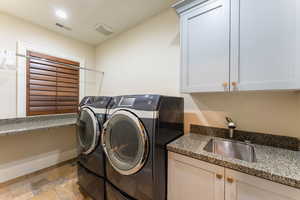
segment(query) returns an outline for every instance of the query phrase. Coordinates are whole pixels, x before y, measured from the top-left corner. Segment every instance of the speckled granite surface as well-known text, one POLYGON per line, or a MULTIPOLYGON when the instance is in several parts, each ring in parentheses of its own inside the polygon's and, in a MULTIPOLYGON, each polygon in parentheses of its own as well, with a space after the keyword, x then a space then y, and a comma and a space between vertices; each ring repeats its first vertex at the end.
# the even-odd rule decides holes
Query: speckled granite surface
POLYGON ((60 115, 38 116, 22 118, 8 119, 0 120, 0 136, 4 136, 17 134, 21 134, 34 130, 45 129, 64 126, 75 125, 77 118, 77 114, 62 114, 60 115))
POLYGON ((266 146, 258 145, 254 144, 256 155, 257 162, 251 163, 244 161, 221 156, 216 154, 207 152, 203 149, 206 145, 210 139, 215 138, 211 136, 206 136, 198 134, 190 134, 181 137, 168 145, 167 148, 170 151, 191 157, 197 159, 221 166, 245 173, 251 175, 255 176, 300 189, 300 151, 294 151, 278 148, 266 146))
MULTIPOLYGON (((269 134, 252 132, 239 130, 235 130, 234 135, 234 139, 240 141, 250 140, 253 143, 261 145, 270 146, 287 149, 296 151, 300 150, 300 141, 298 138, 292 137, 284 136, 269 134)), ((217 137, 228 138, 229 133, 228 129, 211 127, 196 125, 191 124, 190 128, 192 133, 198 133, 202 135, 213 136, 217 137)))

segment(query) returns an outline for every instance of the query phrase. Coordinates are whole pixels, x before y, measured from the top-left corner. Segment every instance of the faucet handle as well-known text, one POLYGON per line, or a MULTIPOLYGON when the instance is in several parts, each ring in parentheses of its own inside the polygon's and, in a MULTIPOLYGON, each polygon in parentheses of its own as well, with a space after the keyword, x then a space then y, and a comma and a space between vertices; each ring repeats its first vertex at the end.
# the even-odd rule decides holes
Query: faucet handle
POLYGON ((234 129, 236 128, 236 126, 232 119, 230 117, 226 117, 226 120, 228 124, 228 127, 234 129))
POLYGON ((226 117, 226 121, 229 123, 234 121, 229 117, 226 117))

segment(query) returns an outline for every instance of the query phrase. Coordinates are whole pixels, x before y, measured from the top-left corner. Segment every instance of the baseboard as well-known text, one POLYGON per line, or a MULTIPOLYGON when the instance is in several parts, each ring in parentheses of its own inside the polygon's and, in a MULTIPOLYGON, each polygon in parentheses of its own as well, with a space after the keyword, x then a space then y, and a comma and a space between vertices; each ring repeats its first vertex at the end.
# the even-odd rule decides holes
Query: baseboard
POLYGON ((71 149, 73 150, 63 151, 65 152, 55 151, 49 152, 45 154, 41 154, 37 156, 22 160, 17 161, 2 165, 0 165, 0 183, 6 182, 13 179, 32 173, 37 171, 60 163, 74 158, 77 157, 78 153, 77 149, 71 149))

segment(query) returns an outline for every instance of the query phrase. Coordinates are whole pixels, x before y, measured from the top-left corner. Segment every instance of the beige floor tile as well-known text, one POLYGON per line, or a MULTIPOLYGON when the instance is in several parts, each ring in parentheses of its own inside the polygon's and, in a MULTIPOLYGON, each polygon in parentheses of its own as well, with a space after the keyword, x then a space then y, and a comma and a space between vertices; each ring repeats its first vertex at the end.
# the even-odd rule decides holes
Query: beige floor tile
POLYGON ((47 174, 46 178, 50 181, 54 181, 62 177, 60 172, 58 170, 54 169, 55 170, 51 171, 48 173, 47 174))
POLYGON ((75 196, 75 200, 86 200, 86 197, 80 193, 75 196))
POLYGON ((2 194, 6 193, 10 191, 8 187, 0 187, 0 194, 2 194))
POLYGON ((13 196, 13 200, 29 200, 34 196, 32 192, 28 192, 14 197, 13 196))
POLYGON ((60 200, 72 200, 76 199, 76 195, 69 191, 60 189, 56 189, 57 195, 58 196, 60 200))
POLYGON ((75 198, 75 200, 93 200, 93 199, 80 193, 81 194, 78 194, 75 198))
POLYGON ((29 181, 27 182, 34 183, 46 178, 47 174, 41 173, 43 174, 37 174, 28 176, 27 180, 29 181))
POLYGON ((47 179, 45 178, 41 179, 40 180, 31 182, 31 186, 33 190, 38 190, 45 186, 49 185, 50 184, 52 183, 47 179))
POLYGON ((56 190, 48 190, 50 191, 46 191, 39 194, 30 199, 31 200, 60 200, 55 191, 56 190))
POLYGON ((54 181, 63 177, 63 178, 75 176, 76 174, 76 168, 73 166, 69 164, 63 166, 61 166, 52 170, 48 172, 46 176, 49 181, 54 181))
POLYGON ((1 193, 0 191, 0 200, 12 200, 13 198, 11 194, 12 193, 5 191, 7 192, 2 191, 1 193))
POLYGON ((65 178, 70 179, 77 178, 78 176, 77 177, 78 173, 77 175, 77 169, 76 171, 72 171, 65 176, 65 178))
POLYGON ((16 200, 25 200, 29 199, 34 196, 33 195, 30 183, 29 183, 26 181, 21 181, 23 182, 16 183, 9 186, 8 188, 10 192, 13 199, 16 200))
POLYGON ((0 187, 0 200, 93 200, 88 197, 84 196, 79 190, 77 172, 77 167, 68 163, 67 164, 56 167, 51 168, 25 176, 21 179, 17 179, 14 181, 0 187))

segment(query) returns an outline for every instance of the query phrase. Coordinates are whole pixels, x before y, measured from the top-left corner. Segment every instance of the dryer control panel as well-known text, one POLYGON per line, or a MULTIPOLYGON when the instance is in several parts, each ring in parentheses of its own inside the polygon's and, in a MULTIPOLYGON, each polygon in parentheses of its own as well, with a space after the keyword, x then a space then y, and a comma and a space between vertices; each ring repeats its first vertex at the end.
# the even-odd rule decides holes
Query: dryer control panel
POLYGON ((159 103, 160 95, 151 95, 145 94, 147 95, 130 95, 114 97, 110 104, 109 108, 113 109, 114 108, 129 108, 138 110, 149 111, 157 110, 159 103))
POLYGON ((111 99, 111 97, 101 96, 87 96, 85 97, 84 97, 81 101, 79 105, 79 107, 86 106, 91 106, 97 108, 107 108, 108 105, 111 99))

